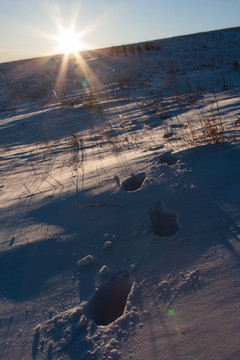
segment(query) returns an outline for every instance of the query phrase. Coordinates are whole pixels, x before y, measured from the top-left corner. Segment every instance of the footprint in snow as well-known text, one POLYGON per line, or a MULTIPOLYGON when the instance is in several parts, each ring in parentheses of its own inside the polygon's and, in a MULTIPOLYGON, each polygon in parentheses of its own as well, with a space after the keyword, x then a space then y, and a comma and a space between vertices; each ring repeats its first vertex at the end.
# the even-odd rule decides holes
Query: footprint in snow
POLYGON ((159 201, 151 211, 150 214, 150 218, 152 225, 154 233, 159 236, 167 236, 167 237, 175 235, 179 229, 179 228, 176 215, 166 212, 163 208, 162 204, 159 201))
POLYGON ((94 296, 90 301, 88 307, 89 317, 93 319, 96 324, 99 325, 105 326, 113 322, 123 314, 124 310, 127 300, 128 295, 131 289, 131 283, 129 279, 129 271, 121 271, 112 275, 111 279, 106 283, 101 286, 96 292, 94 296))
POLYGON ((130 177, 125 180, 122 184, 123 189, 128 192, 132 192, 137 190, 141 188, 146 178, 146 174, 144 173, 140 173, 136 175, 134 175, 134 174, 130 177))
POLYGON ((177 159, 176 157, 172 155, 172 151, 167 151, 169 152, 166 152, 159 156, 159 160, 161 164, 167 164, 167 165, 171 166, 177 163, 177 159))

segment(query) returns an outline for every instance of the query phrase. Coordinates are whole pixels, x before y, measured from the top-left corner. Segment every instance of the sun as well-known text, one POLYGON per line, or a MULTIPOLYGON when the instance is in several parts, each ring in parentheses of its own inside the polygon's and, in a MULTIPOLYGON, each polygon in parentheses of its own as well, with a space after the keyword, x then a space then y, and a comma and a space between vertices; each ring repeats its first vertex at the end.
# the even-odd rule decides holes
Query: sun
POLYGON ((58 47, 57 45, 58 50, 62 52, 66 55, 73 53, 75 53, 75 54, 79 51, 83 49, 83 45, 80 40, 81 36, 81 34, 77 34, 71 29, 61 29, 61 32, 57 39, 58 43, 58 47))

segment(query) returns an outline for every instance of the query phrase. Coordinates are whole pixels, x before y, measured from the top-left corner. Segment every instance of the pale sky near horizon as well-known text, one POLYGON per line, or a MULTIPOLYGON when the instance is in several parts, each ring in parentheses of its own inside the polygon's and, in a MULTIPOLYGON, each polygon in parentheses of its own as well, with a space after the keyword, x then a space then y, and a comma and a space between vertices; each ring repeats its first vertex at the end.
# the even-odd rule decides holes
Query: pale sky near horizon
POLYGON ((91 49, 157 39, 218 29, 239 26, 240 0, 129 0, 6 0, 0 0, 0 62, 16 60, 48 55, 59 52, 56 48, 57 42, 53 37, 59 36, 59 25, 67 29, 74 23, 76 32, 82 32, 81 41, 86 49, 91 49))

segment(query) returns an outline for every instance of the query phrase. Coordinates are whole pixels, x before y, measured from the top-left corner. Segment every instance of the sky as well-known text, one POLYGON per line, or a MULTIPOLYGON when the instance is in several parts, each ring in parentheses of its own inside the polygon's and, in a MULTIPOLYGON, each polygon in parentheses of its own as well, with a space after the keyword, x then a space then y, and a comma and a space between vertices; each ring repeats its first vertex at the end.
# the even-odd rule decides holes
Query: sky
POLYGON ((61 52, 57 47, 58 43, 57 38, 60 34, 60 28, 68 29, 72 26, 75 32, 81 35, 81 43, 82 49, 93 49, 157 39, 225 28, 239 26, 240 0, 114 0, 0 0, 0 62, 10 61, 50 55, 61 52))

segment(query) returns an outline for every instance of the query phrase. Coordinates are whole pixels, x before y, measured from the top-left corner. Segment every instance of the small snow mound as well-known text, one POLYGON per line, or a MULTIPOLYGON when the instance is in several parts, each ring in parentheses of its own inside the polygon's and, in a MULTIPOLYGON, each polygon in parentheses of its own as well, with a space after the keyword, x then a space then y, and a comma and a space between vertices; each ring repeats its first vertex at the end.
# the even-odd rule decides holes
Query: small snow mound
MULTIPOLYGON (((36 357, 40 343, 47 343, 48 340, 51 345, 51 352, 52 354, 62 350, 68 344, 72 343, 73 339, 79 334, 79 330, 85 328, 89 321, 85 315, 87 303, 83 301, 80 305, 75 307, 59 313, 55 316, 42 324, 38 325, 35 329, 34 339, 33 352, 36 357), (38 332, 36 329, 39 329, 38 332)), ((43 352, 44 354, 49 351, 45 345, 43 352)))
POLYGON ((41 325, 40 324, 36 326, 35 329, 35 333, 39 333, 41 329, 41 325))
POLYGON ((88 320, 86 316, 84 315, 82 315, 77 325, 77 327, 79 330, 86 326, 88 322, 88 320))
POLYGON ((83 312, 83 309, 80 307, 76 307, 73 309, 72 310, 69 316, 69 320, 73 322, 77 321, 79 319, 83 312))
POLYGON ((78 262, 78 266, 80 267, 89 265, 94 262, 94 259, 92 255, 88 255, 86 256, 80 260, 78 262))
POLYGON ((99 271, 99 275, 101 276, 105 276, 109 274, 109 269, 105 264, 99 271))
POLYGON ((127 301, 128 295, 131 289, 131 284, 129 278, 129 271, 121 271, 113 274, 110 280, 99 288, 96 292, 92 300, 90 300, 88 308, 89 312, 89 317, 93 319, 96 324, 105 326, 112 323, 122 315, 127 301))
POLYGON ((140 173, 136 175, 132 175, 129 179, 128 177, 122 184, 123 189, 128 192, 136 191, 137 190, 141 188, 146 178, 146 174, 144 173, 140 173))
POLYGON ((159 202, 153 209, 150 213, 150 217, 154 233, 159 236, 167 236, 167 237, 175 235, 179 229, 179 228, 176 215, 169 213, 165 212, 162 206, 159 202))
POLYGON ((131 264, 130 266, 130 270, 133 271, 137 270, 136 269, 136 265, 135 264, 131 264))
POLYGON ((103 246, 104 249, 107 249, 111 247, 112 246, 112 242, 108 240, 108 241, 105 242, 103 246))
POLYGON ((175 276, 167 280, 162 281, 158 285, 156 289, 159 295, 159 299, 170 304, 179 296, 183 296, 191 292, 196 291, 202 288, 203 284, 202 277, 199 268, 189 271, 185 273, 181 272, 175 276))

